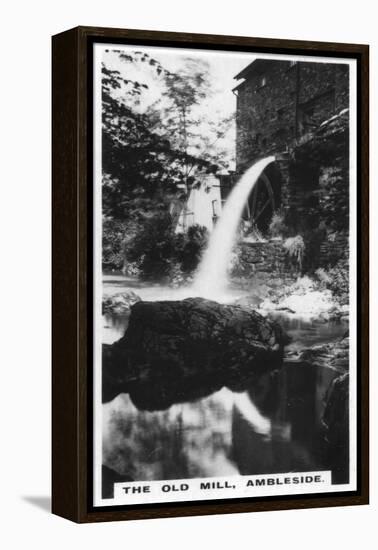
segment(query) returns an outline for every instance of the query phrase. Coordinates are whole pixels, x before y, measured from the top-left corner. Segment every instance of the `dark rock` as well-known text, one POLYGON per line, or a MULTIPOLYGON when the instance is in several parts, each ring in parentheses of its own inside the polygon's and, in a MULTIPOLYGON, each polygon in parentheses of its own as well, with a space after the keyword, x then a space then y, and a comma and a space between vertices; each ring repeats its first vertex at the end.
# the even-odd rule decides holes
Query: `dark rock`
POLYGON ((294 352, 288 353, 286 359, 293 360, 303 363, 308 363, 315 366, 327 367, 342 373, 346 372, 349 367, 349 337, 345 334, 344 337, 331 343, 317 345, 294 352))
MULTIPOLYGON (((126 391, 130 394, 130 398, 134 405, 140 410, 147 410, 151 411, 164 410, 177 403, 191 402, 199 400, 221 389, 225 383, 225 377, 212 376, 197 376, 178 377, 163 377, 153 383, 150 381, 130 384, 126 387, 126 391)), ((228 384, 232 385, 232 380, 228 379, 228 384)))
POLYGON ((114 498, 114 483, 120 483, 134 481, 130 476, 121 475, 114 470, 102 464, 102 499, 114 498))
POLYGON ((124 292, 119 293, 109 296, 104 296, 102 306, 102 314, 124 314, 129 312, 132 305, 133 305, 141 300, 139 296, 133 291, 129 290, 124 292))
POLYGON ((246 378, 250 382, 263 374, 280 366, 282 361, 283 347, 289 340, 277 322, 268 320, 255 311, 246 310, 237 305, 222 305, 215 302, 199 298, 189 298, 182 301, 139 302, 132 306, 128 329, 120 340, 110 346, 103 346, 103 398, 106 402, 122 392, 129 392, 135 404, 141 408, 165 408, 174 402, 185 401, 194 397, 200 387, 202 396, 225 386, 242 391, 246 378))
POLYGON ((344 373, 333 380, 327 393, 326 402, 323 418, 323 423, 326 429, 326 438, 328 445, 327 452, 332 471, 332 479, 333 483, 347 483, 349 479, 348 464, 349 466, 349 373, 344 373))

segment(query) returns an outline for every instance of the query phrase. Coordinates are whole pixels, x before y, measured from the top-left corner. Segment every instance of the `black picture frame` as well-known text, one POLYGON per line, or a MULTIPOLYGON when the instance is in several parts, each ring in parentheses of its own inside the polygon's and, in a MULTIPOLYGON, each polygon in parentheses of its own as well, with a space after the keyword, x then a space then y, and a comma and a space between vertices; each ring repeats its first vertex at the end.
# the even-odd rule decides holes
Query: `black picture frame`
POLYGON ((52 40, 52 81, 53 149, 52 153, 53 207, 53 291, 52 419, 52 512, 76 522, 90 522, 275 510, 368 504, 369 500, 369 376, 368 368, 369 298, 368 288, 369 250, 369 47, 365 45, 301 41, 88 27, 78 27, 54 36, 52 40), (204 49, 350 58, 357 60, 357 185, 358 307, 357 452, 358 486, 356 491, 345 493, 303 495, 127 506, 92 507, 92 424, 92 290, 93 199, 92 186, 93 171, 92 84, 93 72, 92 45, 98 42, 181 48, 187 47, 204 49))

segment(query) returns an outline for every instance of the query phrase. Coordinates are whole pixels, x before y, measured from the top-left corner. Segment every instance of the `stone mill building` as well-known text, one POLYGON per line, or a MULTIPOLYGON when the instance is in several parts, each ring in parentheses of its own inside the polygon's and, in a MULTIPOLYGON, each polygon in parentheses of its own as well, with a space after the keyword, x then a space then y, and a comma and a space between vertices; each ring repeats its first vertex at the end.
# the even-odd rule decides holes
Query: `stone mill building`
POLYGON ((244 220, 265 240, 265 247, 256 243, 250 246, 250 254, 246 251, 256 268, 270 270, 269 263, 280 262, 283 251, 278 239, 272 239, 272 220, 275 215, 280 217, 283 236, 302 236, 306 246, 304 270, 335 264, 341 258, 346 257, 348 250, 349 221, 348 217, 349 203, 349 65, 340 63, 310 62, 264 59, 256 59, 234 77, 239 82, 233 91, 237 97, 236 122, 236 178, 259 159, 272 155, 276 155, 276 161, 266 168, 250 196, 245 209, 244 220))

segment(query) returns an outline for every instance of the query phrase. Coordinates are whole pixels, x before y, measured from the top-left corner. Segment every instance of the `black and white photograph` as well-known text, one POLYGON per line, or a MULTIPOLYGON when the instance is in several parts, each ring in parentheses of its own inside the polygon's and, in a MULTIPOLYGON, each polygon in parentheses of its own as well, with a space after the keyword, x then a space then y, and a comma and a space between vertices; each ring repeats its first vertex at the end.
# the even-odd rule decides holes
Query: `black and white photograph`
POLYGON ((94 198, 93 221, 93 507, 226 500, 288 495, 336 493, 357 490, 356 416, 357 412, 357 254, 357 160, 356 60, 345 58, 98 43, 94 45, 93 76, 93 148, 94 198))
POLYGON ((176 1, 72 0, 48 5, 41 0, 20 0, 2 5, 1 167, 1 321, 3 382, 0 402, 2 423, 0 548, 12 550, 107 550, 111 546, 142 550, 248 550, 251 545, 267 550, 371 550, 375 545, 378 505, 378 444, 376 384, 378 306, 378 184, 378 100, 378 37, 374 3, 319 0, 311 5, 300 0, 215 3, 209 0, 176 1))

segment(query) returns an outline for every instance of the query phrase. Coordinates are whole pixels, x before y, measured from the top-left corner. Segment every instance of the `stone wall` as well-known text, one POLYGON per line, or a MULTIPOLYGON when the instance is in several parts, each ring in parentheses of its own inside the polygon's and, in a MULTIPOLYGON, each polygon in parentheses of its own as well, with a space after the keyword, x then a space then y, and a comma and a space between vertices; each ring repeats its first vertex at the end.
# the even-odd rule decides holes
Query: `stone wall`
POLYGON ((342 158, 335 158, 334 163, 330 166, 321 166, 319 178, 319 210, 321 219, 329 229, 335 232, 340 231, 347 231, 349 224, 349 172, 348 167, 342 158))
POLYGON ((293 265, 288 256, 281 240, 272 240, 263 242, 243 242, 239 245, 238 264, 234 270, 234 275, 239 276, 252 276, 256 274, 269 276, 280 275, 297 276, 299 273, 297 268, 293 265))
MULTIPOLYGON (((300 68, 299 97, 299 105, 303 105, 313 100, 315 96, 319 101, 319 106, 323 106, 324 110, 330 108, 336 113, 349 106, 349 65, 341 64, 313 63, 299 63, 300 68), (334 91, 334 104, 328 106, 327 94, 332 90, 334 91)), ((323 116, 323 120, 329 116, 323 116)), ((327 115, 325 110, 323 114, 327 115)))
POLYGON ((344 232, 337 233, 331 236, 327 239, 322 242, 320 246, 320 251, 319 266, 324 268, 335 265, 339 260, 343 259, 348 256, 349 248, 349 238, 348 233, 344 232))
MULTIPOLYGON (((319 267, 328 267, 348 256, 349 213, 349 67, 342 64, 337 64, 278 61, 259 59, 239 75, 246 80, 237 87, 237 172, 241 173, 256 160, 271 154, 276 155, 276 162, 270 165, 264 172, 277 196, 274 208, 282 213, 284 220, 283 239, 299 235, 303 238, 305 245, 303 272, 313 272, 319 267)), ((264 243, 243 243, 240 263, 246 273, 292 273, 294 267, 280 241, 269 241, 264 243)), ((271 234, 256 225, 265 238, 271 234)))
POLYGON ((299 138, 345 108, 349 107, 348 66, 340 64, 314 63, 300 62, 294 64, 288 61, 268 60, 259 60, 251 65, 251 70, 245 74, 245 80, 237 88, 237 138, 236 157, 237 171, 242 171, 257 159, 273 153, 281 152, 294 145, 299 138))
MULTIPOLYGON (((302 274, 299 267, 289 256, 283 245, 283 241, 275 240, 270 241, 253 243, 243 242, 239 244, 238 257, 238 262, 233 271, 233 276, 250 278, 256 275, 271 277, 285 277, 290 279, 294 279, 302 274)), ((340 232, 330 239, 325 238, 319 245, 319 251, 313 269, 320 267, 325 268, 332 267, 340 260, 346 257, 349 247, 349 236, 344 232, 340 232)))
POLYGON ((254 73, 238 88, 236 125, 237 129, 236 150, 236 158, 237 170, 242 170, 259 157, 267 156, 270 152, 284 150, 286 141, 295 137, 295 110, 296 106, 295 89, 295 70, 291 69, 289 63, 284 61, 272 61, 269 66, 268 80, 263 86, 261 82, 264 73, 254 73))

